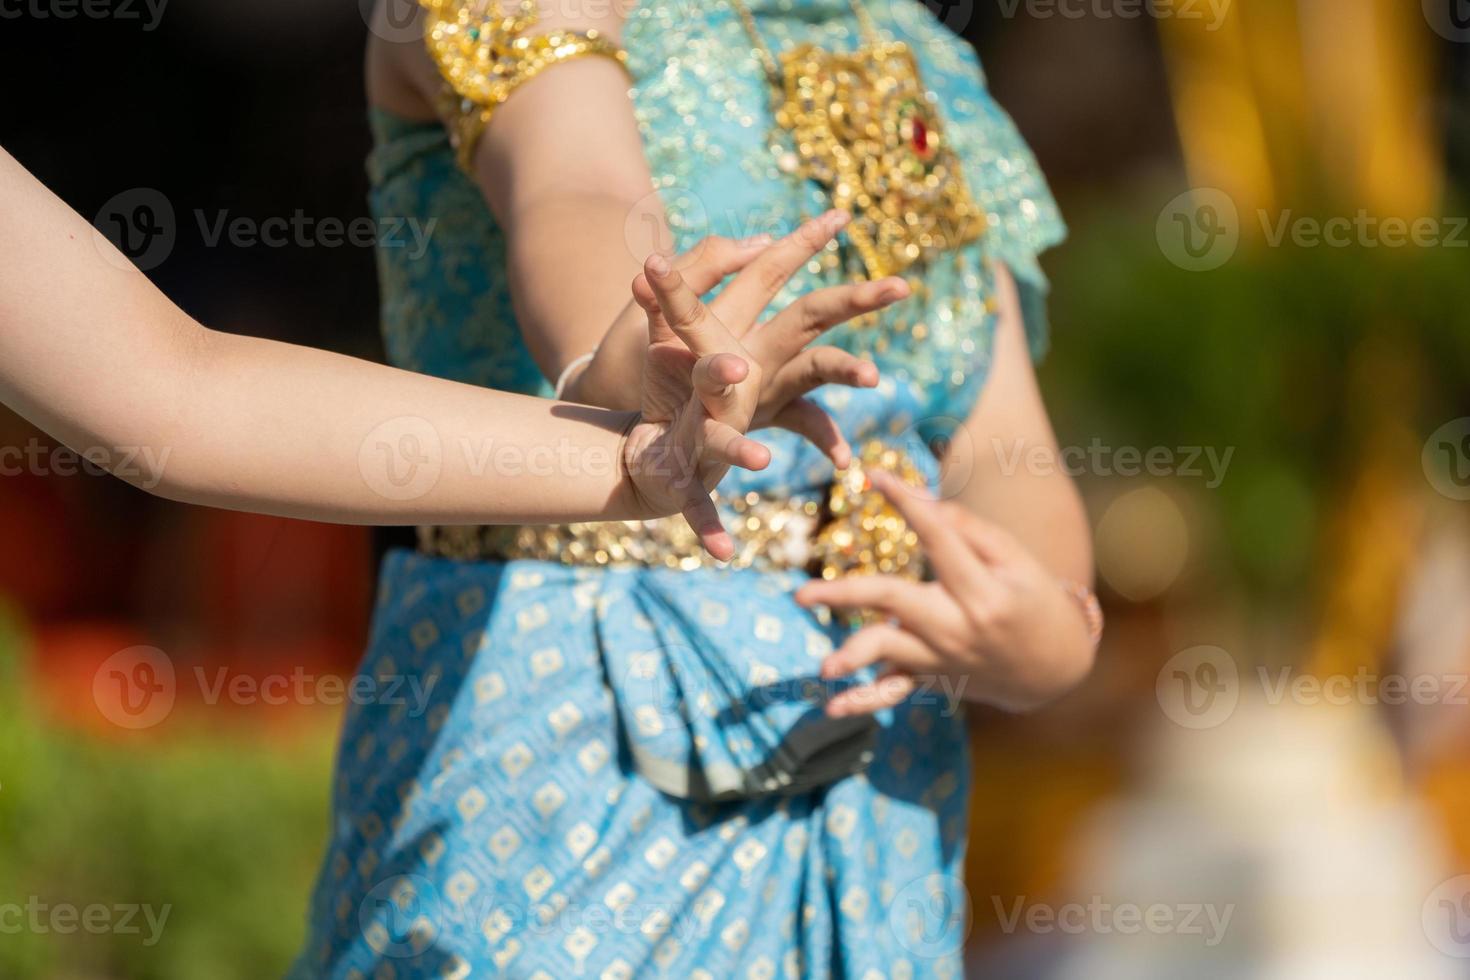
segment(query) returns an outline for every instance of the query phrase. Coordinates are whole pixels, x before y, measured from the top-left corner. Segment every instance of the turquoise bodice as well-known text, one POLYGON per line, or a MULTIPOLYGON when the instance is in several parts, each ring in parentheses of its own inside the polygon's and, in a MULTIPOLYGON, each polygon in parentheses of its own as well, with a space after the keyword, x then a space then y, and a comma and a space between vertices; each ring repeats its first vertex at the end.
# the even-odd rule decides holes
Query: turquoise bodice
MULTIPOLYGON (((826 340, 875 359, 884 379, 876 390, 825 389, 817 394, 851 439, 929 437, 968 415, 988 374, 993 343, 994 264, 1007 265, 1018 283, 1033 352, 1045 344, 1043 299, 1047 284, 1036 257, 1065 232, 1035 160, 1008 117, 990 97, 975 53, 915 0, 872 0, 868 7, 880 29, 912 46, 962 165, 971 194, 989 216, 989 230, 980 240, 910 268, 917 293, 869 324, 838 327, 826 340)), ((763 232, 782 233, 829 207, 820 186, 781 170, 779 156, 789 149, 773 120, 769 85, 734 9, 722 0, 695 0, 681 4, 650 2, 633 10, 624 30, 632 99, 651 171, 681 251, 708 233, 737 237, 763 232)), ((407 123, 379 112, 374 118, 376 146, 370 161, 374 213, 436 221, 427 256, 410 256, 405 249, 379 249, 385 341, 391 362, 409 369, 510 391, 547 395, 550 389, 528 353, 515 321, 505 269, 505 239, 474 183, 458 169, 442 126, 407 123)), ((760 0, 751 7, 766 43, 777 52, 802 41, 836 51, 854 49, 862 39, 847 0, 760 0)), ((829 483, 831 467, 816 451, 785 432, 765 432, 776 461, 763 473, 732 471, 723 490, 800 493, 829 483)), ((861 263, 844 242, 831 262, 816 262, 792 279, 775 304, 861 273, 861 263)))

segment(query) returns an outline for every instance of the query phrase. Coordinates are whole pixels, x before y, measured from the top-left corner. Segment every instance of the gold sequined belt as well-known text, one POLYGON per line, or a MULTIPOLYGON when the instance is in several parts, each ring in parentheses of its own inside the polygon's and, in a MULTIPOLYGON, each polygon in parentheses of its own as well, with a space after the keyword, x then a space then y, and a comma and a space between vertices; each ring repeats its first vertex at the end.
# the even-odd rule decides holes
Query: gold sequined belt
POLYGON ((737 551, 728 563, 718 563, 702 549, 693 530, 678 516, 646 521, 617 521, 538 526, 422 526, 417 529, 420 554, 465 561, 510 560, 549 561, 571 566, 699 568, 726 567, 768 570, 802 570, 826 578, 882 572, 918 580, 924 572, 917 538, 891 504, 872 488, 864 469, 889 469, 911 485, 922 486, 925 479, 907 454, 876 441, 866 444, 850 466, 837 474, 823 501, 784 499, 752 492, 737 498, 717 498, 717 504, 734 517, 727 523, 737 551))

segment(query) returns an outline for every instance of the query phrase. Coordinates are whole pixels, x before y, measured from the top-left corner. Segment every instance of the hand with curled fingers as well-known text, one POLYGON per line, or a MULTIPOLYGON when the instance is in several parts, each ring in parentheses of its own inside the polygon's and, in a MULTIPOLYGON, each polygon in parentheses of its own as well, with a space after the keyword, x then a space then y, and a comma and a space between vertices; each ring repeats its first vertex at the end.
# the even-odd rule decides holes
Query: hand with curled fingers
POLYGON ((869 666, 879 665, 878 679, 843 691, 827 703, 830 716, 864 714, 895 706, 912 695, 926 681, 941 680, 929 688, 955 698, 1017 711, 1032 710, 1081 682, 1093 663, 1095 639, 1085 611, 1030 551, 1010 533, 953 502, 941 502, 883 471, 870 473, 873 486, 885 495, 917 534, 937 580, 917 583, 882 574, 807 583, 795 595, 801 605, 876 612, 886 620, 861 628, 823 661, 823 678, 843 678, 869 666))
MULTIPOLYGON (((753 410, 743 429, 774 427, 793 431, 814 443, 840 468, 849 464, 852 450, 831 418, 805 395, 826 383, 872 388, 879 379, 875 364, 834 346, 810 346, 826 330, 861 315, 878 310, 910 295, 908 284, 899 277, 816 289, 805 294, 762 323, 758 320, 785 284, 826 246, 850 219, 844 211, 832 211, 809 221, 778 241, 764 236, 738 241, 712 235, 687 252, 666 261, 680 289, 697 299, 731 277, 720 294, 704 306, 685 305, 669 313, 674 322, 695 308, 716 321, 738 342, 755 378, 753 410)), ((635 302, 617 318, 591 363, 569 386, 568 398, 614 408, 640 408, 625 377, 618 377, 617 354, 648 343, 663 356, 679 344, 684 324, 673 322, 674 331, 659 338, 643 337, 650 290, 656 277, 647 268, 635 283, 635 302)), ((645 396, 678 401, 687 393, 688 372, 654 371, 644 374, 645 396), (669 393, 656 390, 665 383, 673 386, 669 393)))
POLYGON ((654 254, 633 284, 634 299, 646 317, 647 340, 641 388, 640 420, 629 432, 623 459, 645 510, 649 514, 683 513, 710 554, 723 560, 733 555, 734 546, 708 493, 732 465, 759 471, 771 462, 769 450, 743 435, 748 429, 771 425, 792 429, 815 442, 841 467, 850 462, 851 450, 834 421, 805 394, 834 377, 852 384, 876 385, 876 366, 835 348, 806 349, 810 340, 833 324, 883 306, 909 294, 902 279, 833 287, 805 295, 762 324, 755 322, 784 283, 825 245, 847 220, 845 213, 833 212, 812 221, 773 245, 724 252, 739 273, 709 306, 699 299, 700 280, 693 282, 670 260, 654 254))

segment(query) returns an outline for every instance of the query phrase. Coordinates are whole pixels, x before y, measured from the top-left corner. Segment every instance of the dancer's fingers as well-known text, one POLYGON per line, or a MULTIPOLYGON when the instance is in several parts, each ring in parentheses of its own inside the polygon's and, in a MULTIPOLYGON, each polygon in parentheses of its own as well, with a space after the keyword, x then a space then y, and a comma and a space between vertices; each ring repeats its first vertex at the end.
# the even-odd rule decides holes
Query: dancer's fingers
POLYGON ((737 385, 749 375, 749 364, 738 355, 727 353, 716 353, 699 359, 694 365, 691 376, 695 394, 707 414, 716 419, 727 419, 738 403, 737 385))
POLYGON ((992 574, 966 539, 952 531, 953 517, 959 519, 960 514, 950 514, 946 509, 959 505, 939 503, 927 489, 910 486, 888 471, 874 470, 868 474, 873 487, 883 493, 918 537, 928 562, 941 582, 945 583, 954 595, 964 595, 984 588, 992 574))
POLYGON ((631 283, 632 294, 636 304, 644 311, 647 321, 648 342, 650 346, 678 339, 676 335, 669 325, 648 278, 646 273, 640 272, 631 283))
POLYGON ((708 494, 696 484, 695 491, 689 498, 682 509, 682 514, 699 539, 703 547, 715 558, 721 561, 727 561, 734 556, 734 543, 729 533, 725 530, 717 509, 708 494))
POLYGON ((738 272, 764 252, 774 242, 770 235, 762 234, 739 240, 714 235, 708 236, 674 259, 674 265, 694 292, 701 296, 721 283, 725 278, 738 272))
POLYGON ((743 335, 749 331, 777 293, 795 273, 823 248, 851 218, 846 211, 833 210, 804 223, 797 229, 768 248, 742 270, 725 288, 716 301, 725 322, 735 324, 737 333, 743 335))
POLYGON ((899 277, 889 277, 882 280, 828 287, 808 293, 779 312, 749 337, 745 345, 754 352, 759 349, 763 361, 782 362, 789 359, 828 329, 859 316, 879 310, 910 295, 909 283, 899 277))
POLYGON ((702 459, 706 462, 758 471, 766 468, 771 460, 770 450, 762 444, 742 434, 731 426, 713 419, 707 419, 704 424, 702 439, 703 443, 702 459))
POLYGON ((897 578, 891 575, 851 575, 831 580, 813 580, 806 583, 794 593, 796 601, 803 606, 822 605, 837 609, 868 610, 899 619, 905 626, 913 624, 917 627, 934 614, 934 599, 926 585, 897 578))
POLYGON ((770 404, 781 404, 804 395, 818 387, 831 383, 855 387, 874 387, 879 381, 879 370, 873 362, 835 347, 823 346, 802 351, 784 363, 772 377, 766 379, 764 398, 770 404))
POLYGON ((839 649, 828 655, 821 665, 821 676, 826 679, 845 677, 880 662, 909 673, 915 674, 939 668, 943 663, 929 646, 909 631, 888 623, 881 623, 864 627, 847 639, 839 649))
MULTIPOLYGON (((677 256, 673 263, 693 291, 701 296, 721 283, 726 278, 744 268, 774 242, 770 235, 762 234, 743 239, 731 239, 720 236, 708 236, 691 249, 677 256)), ((673 339, 676 335, 668 328, 646 275, 642 272, 633 280, 632 291, 636 304, 648 317, 650 342, 673 339)), ((628 326, 624 318, 638 315, 632 308, 625 308, 613 329, 622 329, 628 326)))
POLYGON ((720 321, 712 315, 683 277, 663 256, 655 254, 646 259, 644 274, 655 298, 663 319, 671 330, 699 357, 738 349, 738 345, 720 321))
POLYGON ((851 448, 836 422, 827 412, 810 399, 796 398, 788 403, 772 417, 771 424, 801 436, 814 445, 828 457, 838 469, 844 469, 851 463, 852 455, 851 448))
POLYGON ((834 696, 826 705, 826 713, 831 717, 842 717, 871 714, 884 709, 895 707, 911 696, 918 687, 917 679, 901 671, 894 671, 880 677, 872 683, 849 688, 834 696))

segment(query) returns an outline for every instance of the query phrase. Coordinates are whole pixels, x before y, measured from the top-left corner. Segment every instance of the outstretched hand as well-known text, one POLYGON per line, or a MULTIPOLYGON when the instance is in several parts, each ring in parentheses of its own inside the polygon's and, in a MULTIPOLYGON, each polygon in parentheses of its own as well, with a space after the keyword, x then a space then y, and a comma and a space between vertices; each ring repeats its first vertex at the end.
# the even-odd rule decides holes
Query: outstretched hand
POLYGON ((851 450, 833 420, 805 394, 831 379, 862 387, 877 384, 877 367, 835 347, 807 349, 807 344, 830 326, 903 298, 909 290, 901 278, 833 287, 807 294, 759 326, 755 321, 784 283, 820 250, 849 219, 844 212, 832 212, 808 222, 791 235, 767 247, 706 239, 707 263, 686 264, 684 270, 658 254, 650 257, 633 285, 634 299, 646 315, 648 335, 641 396, 641 419, 630 432, 623 455, 634 485, 649 513, 682 512, 712 556, 725 561, 735 549, 708 494, 731 465, 758 471, 770 463, 770 451, 743 433, 767 424, 795 431, 817 444, 841 467, 850 462, 851 450), (709 279, 715 269, 740 272, 708 307, 698 297, 719 281, 709 279))
MULTIPOLYGON (((733 275, 708 310, 740 341, 764 376, 750 428, 777 427, 793 431, 814 443, 840 468, 850 463, 851 449, 833 421, 805 395, 826 383, 869 388, 878 382, 876 365, 840 348, 812 343, 825 331, 852 318, 884 308, 910 294, 907 282, 897 277, 817 289, 800 297, 763 323, 757 321, 790 278, 820 253, 850 219, 844 211, 833 211, 809 221, 776 242, 765 235, 739 241, 712 235, 669 262, 693 293, 702 297, 733 275)), ((627 384, 628 357, 646 345, 647 274, 638 278, 645 296, 619 314, 589 366, 567 387, 569 400, 624 409, 639 408, 640 400, 627 384)), ((687 370, 672 376, 678 398, 688 393, 687 370)), ((644 389, 663 383, 667 377, 645 371, 644 389)))
POLYGON ((1086 615, 1033 554, 1012 534, 951 501, 938 501, 882 470, 869 473, 873 487, 884 494, 919 538, 936 580, 916 583, 885 574, 810 581, 795 593, 798 604, 878 613, 883 621, 861 628, 824 659, 820 673, 827 679, 844 678, 875 664, 881 667, 878 680, 846 689, 826 704, 832 716, 870 713, 897 705, 918 689, 923 680, 941 679, 951 697, 1021 711, 1037 707, 1078 684, 1091 668, 1096 644, 1086 615))

